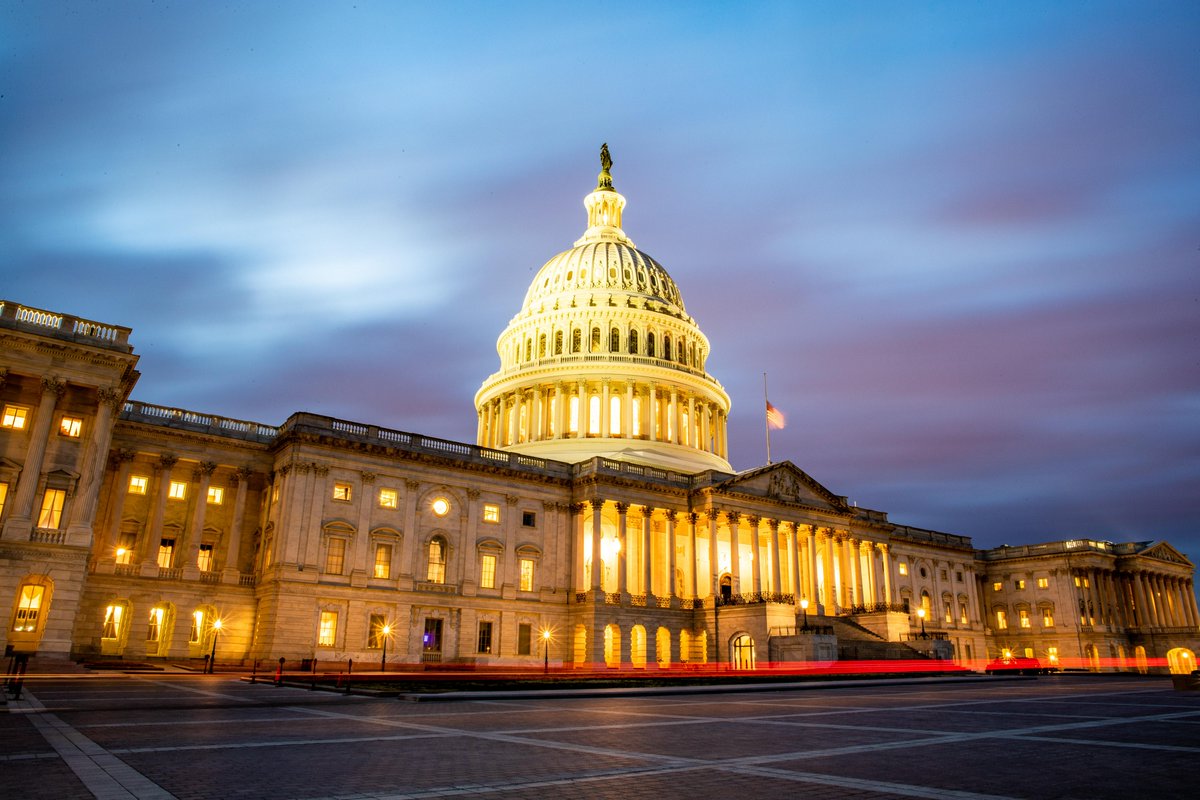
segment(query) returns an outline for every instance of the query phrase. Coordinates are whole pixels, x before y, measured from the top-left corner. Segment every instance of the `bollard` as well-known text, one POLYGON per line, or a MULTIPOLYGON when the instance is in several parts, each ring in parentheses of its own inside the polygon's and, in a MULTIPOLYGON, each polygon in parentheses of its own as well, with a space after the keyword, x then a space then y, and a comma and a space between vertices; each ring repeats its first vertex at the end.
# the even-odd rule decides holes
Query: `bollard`
POLYGON ((256 683, 256 676, 258 664, 258 659, 255 659, 252 664, 252 673, 250 679, 250 683, 252 684, 256 683))
POLYGON ((286 658, 281 656, 278 660, 278 666, 276 674, 276 680, 275 682, 276 686, 282 686, 283 680, 283 669, 286 658))
POLYGON ((352 658, 348 660, 346 679, 346 686, 345 690, 346 694, 350 694, 351 690, 351 678, 353 666, 353 660, 352 658))
POLYGON ((315 656, 312 660, 310 691, 315 691, 317 682, 317 660, 315 656))

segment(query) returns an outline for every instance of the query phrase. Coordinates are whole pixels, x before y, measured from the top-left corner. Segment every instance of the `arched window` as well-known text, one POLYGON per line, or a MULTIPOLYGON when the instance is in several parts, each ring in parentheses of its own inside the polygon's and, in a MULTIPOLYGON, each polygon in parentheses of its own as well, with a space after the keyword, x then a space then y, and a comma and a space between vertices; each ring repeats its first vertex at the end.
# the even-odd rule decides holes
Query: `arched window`
POLYGON ((441 584, 445 582, 446 555, 446 540, 440 536, 436 536, 429 541, 428 550, 427 582, 441 584))
POLYGON ((670 361, 672 359, 671 338, 669 335, 663 335, 663 352, 662 356, 664 360, 670 361))
POLYGON ((555 332, 554 339, 554 355, 561 355, 563 351, 563 332, 560 330, 555 332))
POLYGON ((647 356, 651 357, 655 357, 656 353, 656 338, 654 332, 649 332, 646 338, 647 356))
POLYGON ((577 328, 572 329, 571 352, 574 353, 579 353, 581 349, 582 339, 581 329, 577 328))
POLYGON ((608 435, 613 436, 619 436, 621 433, 621 398, 616 395, 612 395, 609 399, 610 404, 609 415, 609 426, 608 435))
POLYGON ((589 399, 589 408, 588 435, 601 435, 601 399, 599 395, 593 394, 589 399))
POLYGON ((593 327, 591 332, 590 347, 590 352, 599 352, 601 344, 601 330, 597 327, 593 327))
POLYGON ((568 433, 577 433, 579 430, 579 415, 580 411, 579 404, 579 396, 574 394, 569 398, 568 415, 569 416, 567 430, 568 433))
POLYGON ((628 352, 635 355, 639 353, 638 342, 638 334, 636 328, 629 331, 628 340, 628 352))
POLYGON ((524 357, 526 361, 532 360, 533 355, 532 344, 532 339, 527 337, 525 341, 525 357, 524 357))
POLYGON ((610 332, 609 351, 615 353, 620 351, 620 337, 619 328, 613 327, 610 332))
POLYGON ((543 359, 546 355, 546 348, 547 342, 545 334, 540 334, 538 342, 538 357, 543 359))

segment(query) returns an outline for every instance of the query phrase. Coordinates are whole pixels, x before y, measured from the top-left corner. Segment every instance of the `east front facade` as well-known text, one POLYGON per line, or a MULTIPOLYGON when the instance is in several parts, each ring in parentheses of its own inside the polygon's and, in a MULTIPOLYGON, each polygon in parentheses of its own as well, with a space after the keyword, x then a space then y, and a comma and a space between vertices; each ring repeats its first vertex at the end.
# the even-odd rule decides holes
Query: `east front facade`
POLYGON ((584 199, 589 225, 581 238, 538 271, 520 309, 496 342, 501 365, 476 394, 477 442, 470 444, 300 412, 276 426, 131 401, 138 374, 129 329, 6 301, 0 304, 0 592, 6 650, 50 662, 77 659, 355 662, 361 664, 663 669, 706 664, 746 670, 798 662, 946 658, 980 670, 996 659, 1026 656, 1063 669, 1191 671, 1200 634, 1191 562, 1165 542, 1060 541, 981 551, 967 537, 896 524, 885 513, 852 506, 789 461, 738 472, 727 463, 729 396, 705 367, 710 346, 663 266, 634 245, 620 225, 626 199, 614 190, 606 148, 596 189, 584 199))

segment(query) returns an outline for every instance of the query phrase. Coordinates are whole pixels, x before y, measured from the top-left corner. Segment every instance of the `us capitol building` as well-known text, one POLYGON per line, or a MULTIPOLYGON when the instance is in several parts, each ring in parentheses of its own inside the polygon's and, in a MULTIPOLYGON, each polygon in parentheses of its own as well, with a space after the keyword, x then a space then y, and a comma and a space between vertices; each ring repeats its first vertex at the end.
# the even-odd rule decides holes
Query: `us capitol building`
POLYGON ((621 224, 627 200, 614 189, 606 147, 596 190, 584 197, 588 226, 573 246, 545 262, 498 342, 499 366, 476 393, 477 441, 474 445, 301 412, 274 426, 129 400, 139 374, 129 329, 6 301, 0 304, 0 603, 6 652, 31 653, 43 666, 71 659, 216 659, 227 664, 276 659, 377 663, 385 653, 391 665, 443 664, 651 669, 707 664, 749 670, 783 662, 948 657, 977 669, 1003 653, 1092 670, 1191 671, 1200 637, 1191 561, 1165 542, 1058 541, 980 551, 966 537, 897 524, 884 513, 853 506, 789 461, 737 472, 727 462, 730 397, 706 368, 710 345, 665 268, 630 241, 621 224))

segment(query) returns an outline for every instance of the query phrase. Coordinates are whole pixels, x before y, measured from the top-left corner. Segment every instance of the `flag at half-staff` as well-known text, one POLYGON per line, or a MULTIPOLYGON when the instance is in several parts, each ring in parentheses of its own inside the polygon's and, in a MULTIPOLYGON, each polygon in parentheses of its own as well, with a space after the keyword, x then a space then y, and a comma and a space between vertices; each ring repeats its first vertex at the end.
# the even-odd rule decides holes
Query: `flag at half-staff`
POLYGON ((766 420, 769 427, 775 429, 781 429, 785 428, 786 419, 782 412, 767 401, 766 404, 766 420))

